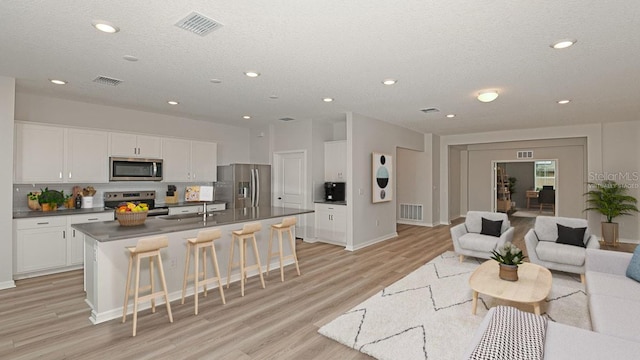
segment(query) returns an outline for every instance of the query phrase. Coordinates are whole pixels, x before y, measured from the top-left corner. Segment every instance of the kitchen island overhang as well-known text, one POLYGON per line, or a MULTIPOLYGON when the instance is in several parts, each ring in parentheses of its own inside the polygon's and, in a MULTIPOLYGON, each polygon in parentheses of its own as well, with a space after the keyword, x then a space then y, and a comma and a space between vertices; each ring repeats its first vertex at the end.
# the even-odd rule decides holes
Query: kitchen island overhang
MULTIPOLYGON (((276 207, 230 209, 209 214, 180 217, 164 217, 148 218, 143 225, 127 227, 119 225, 118 221, 72 225, 85 235, 85 256, 84 274, 86 301, 91 308, 90 321, 95 324, 121 317, 122 315, 129 255, 125 247, 134 246, 140 238, 165 234, 169 239, 169 246, 161 251, 170 302, 182 298, 182 285, 186 255, 186 239, 197 235, 199 231, 208 228, 220 228, 223 236, 214 242, 217 254, 223 285, 227 284, 231 231, 241 229, 244 223, 258 221, 262 223, 262 229, 256 235, 261 262, 264 272, 267 266, 267 250, 271 225, 280 223, 284 217, 297 216, 313 213, 313 210, 306 210, 276 207)), ((148 285, 148 263, 144 262, 141 272, 141 286, 148 285)), ((231 272, 231 283, 241 280, 238 269, 231 272)), ((279 268, 279 257, 273 257, 270 266, 274 269, 279 268)), ((249 246, 246 257, 250 264, 254 258, 253 250, 249 246)), ((189 283, 186 296, 193 296, 193 283, 189 283)), ((232 292, 240 292, 239 285, 226 290, 232 292)), ((207 272, 213 275, 213 270, 208 262, 207 272)), ((248 272, 248 277, 256 276, 258 271, 248 272)), ((142 304, 141 309, 150 308, 150 303, 142 304)), ((288 259, 283 265, 293 264, 293 259, 288 259)), ((134 306, 130 303, 127 313, 131 313, 134 306)), ((285 247, 285 255, 289 253, 289 248, 285 247)), ((159 278, 155 278, 155 283, 159 285, 159 278)), ((211 289, 217 287, 212 284, 211 289)))

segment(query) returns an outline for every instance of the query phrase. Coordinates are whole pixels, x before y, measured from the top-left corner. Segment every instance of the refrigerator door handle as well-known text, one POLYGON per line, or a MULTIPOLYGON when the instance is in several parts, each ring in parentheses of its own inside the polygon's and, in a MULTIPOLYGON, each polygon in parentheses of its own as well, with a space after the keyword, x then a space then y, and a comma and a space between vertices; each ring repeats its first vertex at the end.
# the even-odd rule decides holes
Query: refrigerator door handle
POLYGON ((251 206, 254 207, 255 205, 255 179, 254 168, 250 169, 251 173, 250 182, 250 194, 249 194, 251 201, 251 206))
POLYGON ((260 198, 260 182, 259 169, 256 168, 255 171, 255 181, 254 181, 256 185, 255 188, 256 188, 255 193, 255 205, 256 207, 259 206, 260 198))

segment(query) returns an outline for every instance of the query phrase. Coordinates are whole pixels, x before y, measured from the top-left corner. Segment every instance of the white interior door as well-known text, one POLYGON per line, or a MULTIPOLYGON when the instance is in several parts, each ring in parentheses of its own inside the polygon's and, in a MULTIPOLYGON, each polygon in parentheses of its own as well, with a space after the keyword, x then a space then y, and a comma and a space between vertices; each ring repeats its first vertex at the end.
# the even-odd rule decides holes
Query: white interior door
MULTIPOLYGON (((273 204, 277 207, 284 207, 298 209, 302 209, 306 207, 305 201, 306 187, 306 153, 303 151, 292 151, 294 152, 274 153, 274 193, 273 204)), ((300 236, 304 236, 304 230, 306 227, 305 220, 306 216, 299 216, 296 228, 296 233, 300 236)))

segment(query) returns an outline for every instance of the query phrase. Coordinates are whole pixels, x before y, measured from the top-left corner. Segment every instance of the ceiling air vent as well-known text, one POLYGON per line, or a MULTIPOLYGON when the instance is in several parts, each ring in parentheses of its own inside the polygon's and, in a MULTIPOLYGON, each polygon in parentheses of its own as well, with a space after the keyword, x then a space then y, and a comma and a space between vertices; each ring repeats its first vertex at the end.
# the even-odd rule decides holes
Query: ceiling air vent
POLYGON ((285 121, 291 121, 295 120, 295 119, 288 117, 283 117, 285 118, 281 118, 278 120, 285 121))
POLYGON ((204 36, 217 29, 223 26, 222 24, 212 19, 205 16, 194 11, 188 15, 184 18, 178 21, 175 25, 178 27, 201 36, 204 36))
POLYGON ((517 159, 532 159, 533 157, 533 151, 531 150, 527 150, 525 151, 517 151, 517 159))
POLYGON ((419 110, 427 114, 440 112, 440 110, 436 108, 424 108, 419 110))
POLYGON ((123 80, 121 80, 104 76, 97 76, 93 81, 93 82, 104 85, 116 86, 123 82, 123 80))

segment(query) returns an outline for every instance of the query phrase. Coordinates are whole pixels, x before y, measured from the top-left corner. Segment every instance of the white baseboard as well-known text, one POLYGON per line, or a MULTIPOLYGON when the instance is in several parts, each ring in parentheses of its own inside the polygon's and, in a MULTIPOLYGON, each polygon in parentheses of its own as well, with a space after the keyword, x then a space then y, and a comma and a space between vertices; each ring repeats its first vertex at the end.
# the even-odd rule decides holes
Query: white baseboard
MULTIPOLYGON (((123 308, 121 307, 105 311, 101 313, 96 313, 92 308, 91 315, 88 319, 94 324, 98 324, 107 321, 122 317, 123 308)), ((182 289, 177 290, 169 293, 169 298, 170 302, 182 299, 182 289)), ((278 272, 277 281, 280 282, 279 271, 279 261, 270 262, 270 272, 278 272)), ((208 296, 219 296, 218 287, 211 283, 211 287, 208 286, 208 296)), ((165 303, 164 298, 158 297, 156 300, 156 311, 162 311, 165 303)), ((238 291, 240 291, 240 273, 231 276, 230 283, 239 282, 235 288, 238 291)), ((190 282, 187 287, 185 298, 193 296, 194 292, 193 282, 190 282)), ((133 298, 130 297, 127 312, 128 317, 133 313, 133 298)), ((150 302, 146 302, 139 305, 138 309, 139 311, 151 308, 150 302)), ((252 270, 247 273, 248 278, 259 276, 257 270, 252 270)), ((294 264, 293 259, 286 259, 283 266, 294 264)), ((226 278, 223 275, 222 283, 223 287, 227 285, 226 278)), ((262 266, 263 276, 266 276, 266 265, 262 266)), ((93 306, 90 302, 86 301, 89 306, 93 306)), ((258 279, 253 281, 260 281, 258 279)))
POLYGON ((622 243, 636 244, 640 244, 640 240, 634 239, 619 239, 619 242, 622 243))
POLYGON ((6 281, 4 282, 0 282, 0 290, 12 288, 15 288, 16 286, 14 281, 6 281))
POLYGON ((351 251, 355 251, 372 245, 398 236, 397 232, 392 232, 394 233, 389 234, 373 239, 370 240, 357 246, 348 246, 347 245, 346 250, 351 251))
POLYGON ((408 220, 397 220, 397 223, 400 224, 411 225, 429 227, 433 227, 434 225, 430 223, 420 222, 408 220))

